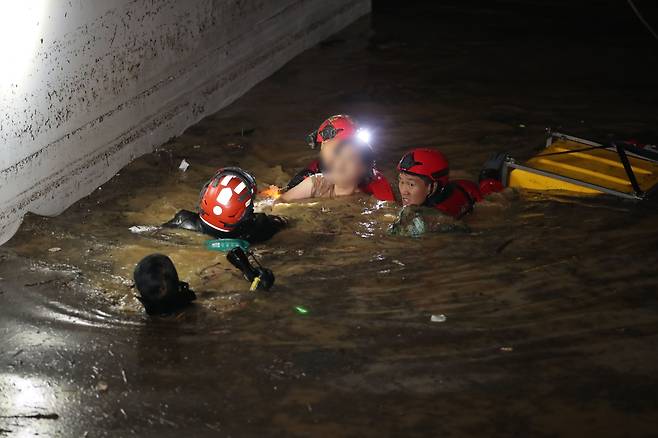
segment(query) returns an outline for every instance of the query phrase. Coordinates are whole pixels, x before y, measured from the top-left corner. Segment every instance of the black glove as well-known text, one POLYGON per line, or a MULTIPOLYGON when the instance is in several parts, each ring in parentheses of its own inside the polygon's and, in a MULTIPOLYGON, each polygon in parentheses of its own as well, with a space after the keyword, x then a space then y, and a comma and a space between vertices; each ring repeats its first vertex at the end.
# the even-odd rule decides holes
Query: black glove
POLYGON ((202 232, 204 231, 198 213, 186 210, 181 210, 170 220, 162 225, 163 227, 172 228, 179 228, 193 231, 202 232))
POLYGON ((242 272, 246 280, 254 284, 254 280, 258 279, 256 285, 256 289, 263 290, 268 290, 273 286, 275 279, 273 272, 270 270, 261 266, 255 267, 251 265, 245 252, 240 247, 236 247, 227 254, 228 261, 242 272))

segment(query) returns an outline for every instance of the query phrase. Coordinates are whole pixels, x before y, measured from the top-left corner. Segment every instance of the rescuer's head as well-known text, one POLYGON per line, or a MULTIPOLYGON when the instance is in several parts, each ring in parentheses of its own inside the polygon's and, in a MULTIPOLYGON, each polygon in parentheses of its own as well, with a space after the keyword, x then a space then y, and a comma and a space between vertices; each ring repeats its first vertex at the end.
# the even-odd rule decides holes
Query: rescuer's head
POLYGON ((424 148, 419 148, 411 151, 404 155, 400 161, 397 168, 399 172, 399 189, 403 205, 423 205, 428 197, 444 187, 448 184, 449 164, 446 158, 443 154, 436 150, 424 148))
POLYGON ((142 259, 137 265, 134 271, 134 278, 135 286, 139 293, 138 299, 144 305, 146 312, 150 315, 164 314, 175 312, 197 298, 187 283, 180 281, 175 266, 169 257, 161 254, 152 254, 142 259))
POLYGON ((335 149, 341 142, 350 138, 357 132, 358 126, 355 120, 351 117, 347 115, 334 115, 325 120, 316 131, 312 132, 308 137, 309 143, 311 147, 320 149, 320 158, 323 166, 331 166, 334 156, 335 149))
POLYGON ((203 187, 200 194, 199 209, 199 216, 206 225, 218 231, 227 232, 234 231, 239 224, 253 216, 253 205, 256 194, 256 182, 254 177, 246 171, 236 167, 227 167, 219 170, 214 175, 203 187))

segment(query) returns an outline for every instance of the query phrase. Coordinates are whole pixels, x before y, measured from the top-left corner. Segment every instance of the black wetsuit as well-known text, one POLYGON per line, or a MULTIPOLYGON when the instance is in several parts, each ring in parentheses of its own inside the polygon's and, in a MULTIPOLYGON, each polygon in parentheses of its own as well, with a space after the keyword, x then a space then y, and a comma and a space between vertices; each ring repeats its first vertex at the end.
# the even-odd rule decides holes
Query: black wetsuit
POLYGON ((175 228, 180 228, 206 234, 216 238, 236 238, 245 240, 251 243, 257 243, 265 241, 272 237, 283 228, 287 226, 287 220, 279 216, 267 215, 263 213, 255 213, 245 220, 240 223, 233 231, 227 232, 223 232, 210 227, 201 220, 198 213, 186 210, 181 210, 169 221, 163 224, 162 227, 175 228))

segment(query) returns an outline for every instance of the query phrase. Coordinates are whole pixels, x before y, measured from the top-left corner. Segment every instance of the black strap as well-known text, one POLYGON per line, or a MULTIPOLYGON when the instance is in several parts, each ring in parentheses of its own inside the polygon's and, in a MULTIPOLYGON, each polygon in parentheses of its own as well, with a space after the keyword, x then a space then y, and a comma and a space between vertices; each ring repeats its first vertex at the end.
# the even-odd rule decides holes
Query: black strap
POLYGON ((623 144, 618 144, 613 142, 612 144, 616 149, 619 155, 620 159, 627 174, 630 183, 634 191, 637 195, 641 195, 643 193, 638 183, 635 175, 627 156, 623 144))
POLYGON ((311 169, 305 168, 299 172, 289 181, 284 190, 287 191, 298 185, 308 177, 315 174, 317 172, 312 171, 311 169))
POLYGON ((558 152, 548 153, 535 155, 533 158, 550 156, 561 155, 587 151, 599 149, 605 149, 609 147, 609 145, 601 145, 597 146, 593 146, 585 148, 579 149, 570 150, 558 152))
POLYGON ((463 216, 472 212, 474 207, 475 201, 469 193, 462 187, 458 184, 455 184, 455 187, 459 190, 465 195, 469 202, 469 208, 461 214, 459 218, 463 217, 463 216))

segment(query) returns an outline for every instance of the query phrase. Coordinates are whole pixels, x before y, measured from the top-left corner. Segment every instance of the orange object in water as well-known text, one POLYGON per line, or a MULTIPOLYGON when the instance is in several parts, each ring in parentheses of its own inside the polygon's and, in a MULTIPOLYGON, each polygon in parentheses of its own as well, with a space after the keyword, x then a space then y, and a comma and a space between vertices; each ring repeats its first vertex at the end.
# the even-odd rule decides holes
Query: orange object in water
POLYGON ((271 185, 266 189, 265 189, 260 192, 259 191, 259 196, 263 198, 278 199, 281 195, 281 190, 278 186, 271 185))

